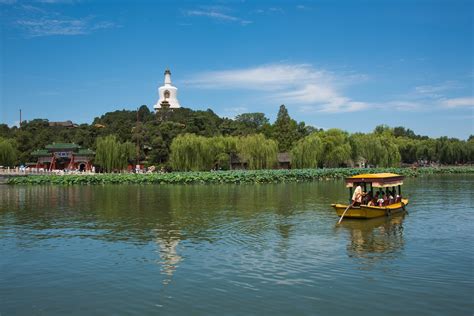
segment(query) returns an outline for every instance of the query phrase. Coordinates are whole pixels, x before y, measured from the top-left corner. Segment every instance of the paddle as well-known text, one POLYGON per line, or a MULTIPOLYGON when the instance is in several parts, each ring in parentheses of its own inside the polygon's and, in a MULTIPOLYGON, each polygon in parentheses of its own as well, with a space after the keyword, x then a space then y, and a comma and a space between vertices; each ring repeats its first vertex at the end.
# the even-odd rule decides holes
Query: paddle
POLYGON ((341 223, 344 216, 348 209, 354 205, 355 201, 354 201, 349 205, 348 206, 345 210, 341 216, 341 217, 338 222, 337 224, 340 224, 341 223))

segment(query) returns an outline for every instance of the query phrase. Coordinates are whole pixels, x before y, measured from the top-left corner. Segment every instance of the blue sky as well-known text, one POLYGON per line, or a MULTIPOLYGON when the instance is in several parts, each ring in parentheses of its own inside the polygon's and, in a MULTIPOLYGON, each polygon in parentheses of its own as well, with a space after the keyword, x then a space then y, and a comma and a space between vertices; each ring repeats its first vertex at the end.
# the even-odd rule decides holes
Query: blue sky
POLYGON ((474 132, 474 43, 473 1, 219 1, 214 2, 45 0, 31 1, 0 0, 1 19, 0 82, 1 122, 11 125, 18 123, 20 107, 25 119, 42 118, 88 123, 101 114, 119 109, 134 109, 143 104, 152 108, 158 98, 157 89, 162 83, 164 69, 170 67, 181 105, 194 109, 213 109, 218 115, 231 117, 244 112, 263 112, 273 121, 280 104, 285 104, 293 118, 321 128, 338 127, 351 132, 372 130, 376 125, 405 126, 420 134, 436 137, 444 135, 465 139, 474 132))

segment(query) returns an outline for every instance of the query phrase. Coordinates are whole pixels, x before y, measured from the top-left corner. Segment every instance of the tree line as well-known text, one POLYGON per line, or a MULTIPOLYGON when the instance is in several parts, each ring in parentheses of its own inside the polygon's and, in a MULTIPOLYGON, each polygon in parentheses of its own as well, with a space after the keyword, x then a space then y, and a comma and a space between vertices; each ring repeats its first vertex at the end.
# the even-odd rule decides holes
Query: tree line
POLYGON ((51 126, 45 118, 22 122, 21 127, 9 127, 5 124, 0 124, 0 165, 12 166, 34 161, 31 152, 54 142, 70 142, 96 151, 95 164, 107 171, 121 169, 129 163, 135 163, 137 158, 143 163, 176 170, 207 170, 217 168, 228 169, 234 155, 245 161, 251 170, 275 167, 277 153, 290 153, 293 168, 341 167, 363 159, 369 165, 383 167, 411 164, 416 162, 448 164, 464 164, 474 161, 474 139, 472 135, 466 140, 445 137, 431 138, 415 134, 412 130, 400 127, 377 126, 372 133, 349 133, 339 129, 321 130, 292 119, 284 105, 280 106, 276 121, 272 123, 261 113, 243 113, 233 119, 220 117, 211 110, 195 111, 185 108, 171 110, 163 109, 155 113, 144 105, 135 111, 123 110, 110 112, 95 118, 91 124, 82 124, 76 127, 51 126))

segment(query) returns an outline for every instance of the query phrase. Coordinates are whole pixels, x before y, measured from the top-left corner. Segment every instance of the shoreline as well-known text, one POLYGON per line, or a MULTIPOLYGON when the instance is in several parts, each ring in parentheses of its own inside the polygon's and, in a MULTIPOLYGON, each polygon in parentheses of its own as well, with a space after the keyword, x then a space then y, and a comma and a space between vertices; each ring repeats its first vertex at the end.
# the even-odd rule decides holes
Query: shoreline
POLYGON ((46 184, 59 185, 78 185, 123 184, 219 184, 223 183, 238 184, 250 184, 296 182, 302 182, 339 179, 357 174, 366 173, 374 173, 387 172, 400 174, 409 177, 414 177, 432 174, 474 174, 474 166, 463 166, 459 167, 423 167, 415 169, 411 168, 340 168, 273 170, 254 170, 210 171, 182 172, 138 174, 122 174, 118 173, 100 174, 101 173, 79 175, 75 174, 53 175, 32 175, 12 176, 7 179, 5 183, 9 185, 42 185, 46 184))

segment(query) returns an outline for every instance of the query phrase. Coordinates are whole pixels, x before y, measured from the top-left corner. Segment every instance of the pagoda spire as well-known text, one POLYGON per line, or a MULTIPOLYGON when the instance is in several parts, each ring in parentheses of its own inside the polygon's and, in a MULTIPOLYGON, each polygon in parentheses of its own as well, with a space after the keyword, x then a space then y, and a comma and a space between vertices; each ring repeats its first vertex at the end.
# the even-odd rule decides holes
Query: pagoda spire
POLYGON ((165 77, 164 82, 165 85, 171 85, 171 72, 169 68, 167 68, 164 73, 165 77))

